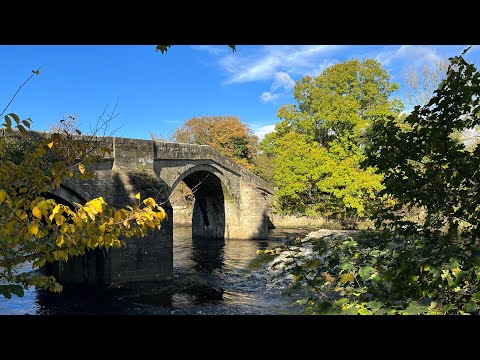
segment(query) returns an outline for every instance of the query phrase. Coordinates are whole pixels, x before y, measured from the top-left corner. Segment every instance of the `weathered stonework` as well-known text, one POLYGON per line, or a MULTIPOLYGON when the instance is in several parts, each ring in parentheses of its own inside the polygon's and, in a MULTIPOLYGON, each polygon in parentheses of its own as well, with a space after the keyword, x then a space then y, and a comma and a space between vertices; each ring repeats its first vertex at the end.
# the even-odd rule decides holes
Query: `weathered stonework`
POLYGON ((84 283, 117 286, 131 282, 140 281, 165 280, 173 277, 173 209, 168 198, 177 185, 183 180, 194 192, 195 198, 192 220, 192 233, 197 236, 220 238, 266 239, 268 231, 268 206, 274 191, 267 183, 244 168, 207 146, 134 139, 109 137, 102 143, 111 149, 111 154, 90 168, 96 173, 95 179, 68 181, 52 195, 68 203, 83 202, 102 196, 109 205, 119 208, 134 202, 136 193, 140 191, 142 198, 153 197, 163 206, 169 218, 162 223, 162 230, 151 232, 147 237, 127 239, 127 246, 119 249, 111 249, 107 252, 98 252, 82 258, 75 259, 50 270, 65 283, 84 283))

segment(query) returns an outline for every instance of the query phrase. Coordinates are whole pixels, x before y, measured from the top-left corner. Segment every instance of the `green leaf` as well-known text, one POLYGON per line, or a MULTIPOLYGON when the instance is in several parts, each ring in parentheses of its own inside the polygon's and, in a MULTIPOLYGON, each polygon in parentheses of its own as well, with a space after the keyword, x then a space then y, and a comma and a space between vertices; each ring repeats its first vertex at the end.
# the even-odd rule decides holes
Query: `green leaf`
POLYGON ((372 273, 376 271, 375 270, 373 267, 369 266, 365 266, 359 269, 359 274, 361 278, 365 280, 365 279, 369 278, 372 273))
POLYGON ((169 48, 173 45, 157 45, 156 48, 156 52, 161 51, 162 54, 167 53, 169 48))
POLYGON ((11 116, 15 121, 18 126, 20 123, 20 118, 18 117, 19 116, 13 113, 9 113, 11 114, 8 114, 8 116, 11 116))
POLYGON ((7 128, 11 128, 12 121, 11 120, 9 116, 10 115, 7 115, 3 118, 5 118, 5 123, 7 128))
POLYGON ((30 125, 31 126, 29 121, 27 120, 23 120, 22 123, 29 129, 30 129, 30 125))
POLYGON ((398 313, 405 315, 416 315, 423 314, 424 311, 426 307, 419 304, 414 303, 410 303, 405 310, 402 310, 398 313))
POLYGON ((0 294, 4 296, 5 298, 10 299, 11 299, 12 294, 16 295, 19 297, 23 297, 24 295, 24 291, 22 286, 20 285, 0 285, 0 294))
POLYGON ((11 295, 10 286, 8 285, 0 285, 0 294, 4 296, 5 298, 10 299, 11 299, 11 295))
POLYGON ((300 305, 305 305, 309 300, 309 298, 305 298, 303 299, 297 300, 296 303, 300 305))
POLYGON ((17 295, 19 297, 23 297, 24 295, 24 291, 22 286, 20 285, 10 285, 10 292, 13 294, 17 295))

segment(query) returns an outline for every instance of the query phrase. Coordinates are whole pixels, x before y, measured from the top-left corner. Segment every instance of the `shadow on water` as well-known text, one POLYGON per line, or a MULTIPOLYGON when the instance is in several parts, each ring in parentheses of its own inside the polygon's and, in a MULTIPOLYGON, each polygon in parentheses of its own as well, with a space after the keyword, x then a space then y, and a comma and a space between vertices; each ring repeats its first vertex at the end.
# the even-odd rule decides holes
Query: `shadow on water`
POLYGON ((195 264, 193 268, 198 272, 206 272, 221 271, 224 265, 225 260, 224 255, 225 243, 225 239, 210 239, 202 237, 192 236, 192 259, 195 264))
POLYGON ((253 268, 249 265, 257 258, 256 250, 275 246, 297 234, 304 235, 309 230, 287 229, 275 229, 270 231, 268 240, 217 240, 193 237, 191 227, 174 227, 174 280, 163 283, 142 283, 128 289, 113 289, 107 290, 94 286, 90 287, 72 286, 66 287, 60 295, 41 290, 28 290, 23 298, 14 298, 10 301, 0 297, 0 314, 179 314, 280 314, 295 311, 288 300, 280 296, 281 291, 268 285, 268 271, 264 268, 253 268))

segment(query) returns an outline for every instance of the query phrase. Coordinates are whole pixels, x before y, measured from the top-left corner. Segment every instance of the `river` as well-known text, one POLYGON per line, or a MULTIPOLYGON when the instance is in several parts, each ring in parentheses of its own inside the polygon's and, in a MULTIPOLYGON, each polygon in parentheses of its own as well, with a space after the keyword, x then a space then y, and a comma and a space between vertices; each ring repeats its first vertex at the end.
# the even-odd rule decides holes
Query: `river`
POLYGON ((21 299, 13 295, 11 300, 0 297, 0 314, 151 314, 204 315, 213 314, 218 315, 237 314, 295 314, 301 310, 289 299, 281 296, 281 289, 275 287, 269 282, 265 264, 255 263, 257 249, 272 248, 296 234, 305 235, 309 230, 283 228, 270 230, 268 240, 231 240, 219 241, 207 239, 202 240, 192 239, 191 227, 174 227, 174 281, 160 287, 155 285, 145 284, 135 290, 108 290, 92 288, 65 288, 61 294, 55 294, 41 290, 29 289, 21 299))

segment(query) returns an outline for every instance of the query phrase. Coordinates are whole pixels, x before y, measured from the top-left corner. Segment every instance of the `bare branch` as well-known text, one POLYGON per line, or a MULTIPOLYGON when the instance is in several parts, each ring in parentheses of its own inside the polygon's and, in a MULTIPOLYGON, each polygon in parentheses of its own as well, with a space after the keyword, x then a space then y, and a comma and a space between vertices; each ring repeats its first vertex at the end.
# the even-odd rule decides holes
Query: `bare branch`
POLYGON ((450 61, 442 59, 436 59, 431 66, 424 65, 421 69, 410 67, 405 70, 405 78, 406 88, 405 90, 407 101, 411 106, 427 104, 442 79, 446 77, 447 72, 450 61))
POLYGON ((8 103, 4 109, 0 114, 0 117, 4 115, 4 114, 11 104, 23 86, 34 77, 34 76, 39 74, 40 73, 40 69, 44 67, 47 64, 44 64, 36 70, 32 70, 32 75, 29 76, 19 87, 8 103))

